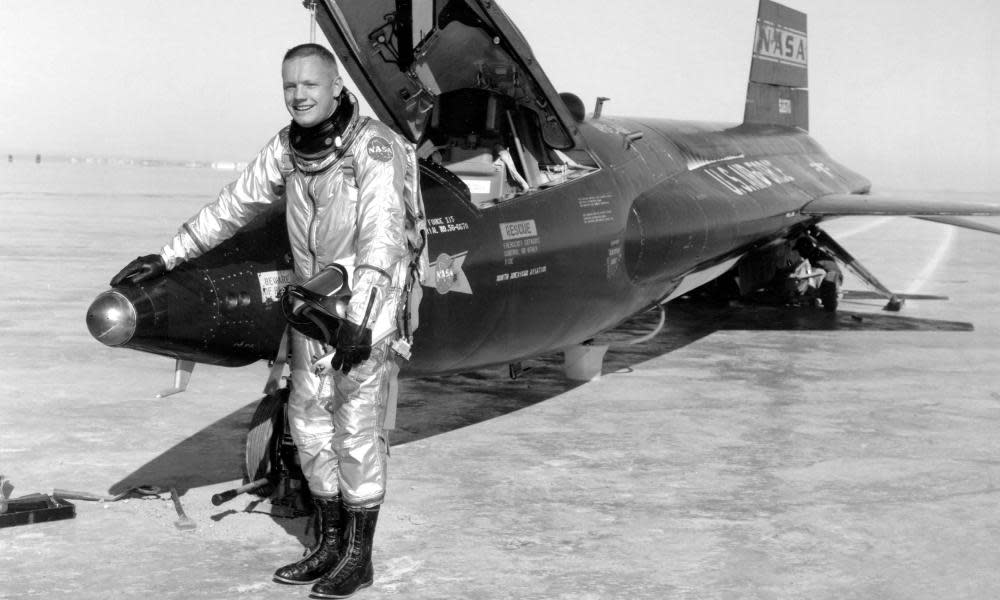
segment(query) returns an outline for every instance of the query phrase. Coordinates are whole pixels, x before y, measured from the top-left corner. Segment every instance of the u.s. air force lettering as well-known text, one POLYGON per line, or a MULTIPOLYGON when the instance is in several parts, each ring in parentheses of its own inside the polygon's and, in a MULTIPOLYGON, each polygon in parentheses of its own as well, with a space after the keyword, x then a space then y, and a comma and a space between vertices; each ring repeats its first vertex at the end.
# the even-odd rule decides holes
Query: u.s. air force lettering
POLYGON ((704 172, 730 191, 738 195, 742 195, 766 189, 776 185, 794 181, 793 177, 786 174, 779 168, 773 165, 770 160, 764 160, 748 161, 734 164, 706 167, 704 172))

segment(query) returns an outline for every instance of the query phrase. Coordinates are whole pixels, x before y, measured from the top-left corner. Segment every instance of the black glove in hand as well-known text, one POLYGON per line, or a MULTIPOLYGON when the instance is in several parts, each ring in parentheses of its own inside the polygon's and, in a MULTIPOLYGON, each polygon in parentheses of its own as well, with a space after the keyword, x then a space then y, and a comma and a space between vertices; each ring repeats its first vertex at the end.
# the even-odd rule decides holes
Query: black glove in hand
POLYGON ((167 272, 166 266, 160 255, 154 254, 138 257, 127 265, 109 281, 111 286, 117 286, 123 283, 138 283, 157 278, 163 275, 167 272))
POLYGON ((372 333, 370 329, 361 327, 345 319, 341 321, 337 338, 336 351, 330 365, 335 370, 340 370, 347 375, 354 366, 370 358, 372 347, 372 333))

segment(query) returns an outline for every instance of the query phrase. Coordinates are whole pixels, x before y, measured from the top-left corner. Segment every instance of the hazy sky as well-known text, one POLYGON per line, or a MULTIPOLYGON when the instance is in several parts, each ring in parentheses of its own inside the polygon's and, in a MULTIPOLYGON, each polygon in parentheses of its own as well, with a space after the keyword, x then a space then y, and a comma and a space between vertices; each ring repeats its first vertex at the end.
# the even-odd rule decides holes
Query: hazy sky
MULTIPOLYGON (((98 0, 0 0, 0 153, 89 154, 197 160, 248 160, 288 118, 281 98, 279 62, 285 49, 308 39, 309 20, 300 0, 98 0)), ((811 133, 835 158, 868 176, 879 186, 980 191, 1000 189, 1000 3, 989 0, 786 0, 785 4, 809 14, 811 133)), ((596 95, 611 97, 605 114, 733 122, 741 121, 757 5, 757 0, 501 0, 559 91, 575 91, 591 110, 596 95)))

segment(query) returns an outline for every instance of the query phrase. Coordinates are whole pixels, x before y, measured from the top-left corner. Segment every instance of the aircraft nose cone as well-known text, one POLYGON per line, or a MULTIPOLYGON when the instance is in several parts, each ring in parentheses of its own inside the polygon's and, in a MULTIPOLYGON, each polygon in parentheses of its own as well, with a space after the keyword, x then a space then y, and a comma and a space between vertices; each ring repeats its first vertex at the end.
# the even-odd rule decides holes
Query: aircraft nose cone
POLYGON ((123 295, 116 291, 112 290, 100 294, 89 307, 86 318, 88 329, 93 337, 104 344, 110 346, 119 346, 128 342, 135 333, 137 321, 135 306, 123 295))

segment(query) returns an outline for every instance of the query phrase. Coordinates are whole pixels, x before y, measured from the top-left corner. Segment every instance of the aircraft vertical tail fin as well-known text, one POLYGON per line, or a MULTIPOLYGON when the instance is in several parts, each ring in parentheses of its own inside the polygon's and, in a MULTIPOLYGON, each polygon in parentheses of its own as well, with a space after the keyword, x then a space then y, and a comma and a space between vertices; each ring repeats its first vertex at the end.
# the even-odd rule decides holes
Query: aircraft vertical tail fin
POLYGON ((751 124, 775 124, 797 127, 808 131, 807 24, 806 14, 769 0, 760 0, 745 111, 744 122, 751 124))

